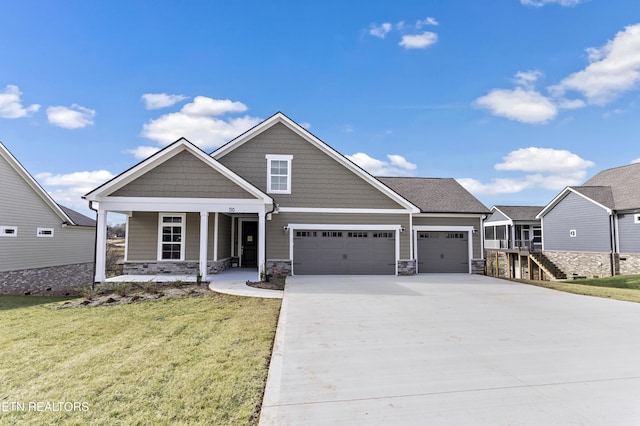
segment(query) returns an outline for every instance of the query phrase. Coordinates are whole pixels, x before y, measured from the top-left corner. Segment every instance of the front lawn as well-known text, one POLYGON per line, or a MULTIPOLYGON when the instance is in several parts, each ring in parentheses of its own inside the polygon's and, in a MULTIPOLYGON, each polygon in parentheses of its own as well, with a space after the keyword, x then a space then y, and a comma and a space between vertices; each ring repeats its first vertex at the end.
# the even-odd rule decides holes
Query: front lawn
POLYGON ((239 425, 256 424, 266 378, 281 300, 246 298, 214 294, 209 296, 180 299, 170 299, 118 306, 53 310, 59 299, 0 296, 0 424, 141 424, 228 424, 239 425))
POLYGON ((620 276, 591 279, 580 279, 568 281, 544 281, 514 280, 521 282, 547 288, 578 294, 586 295, 640 303, 640 276, 632 275, 630 276, 620 276))

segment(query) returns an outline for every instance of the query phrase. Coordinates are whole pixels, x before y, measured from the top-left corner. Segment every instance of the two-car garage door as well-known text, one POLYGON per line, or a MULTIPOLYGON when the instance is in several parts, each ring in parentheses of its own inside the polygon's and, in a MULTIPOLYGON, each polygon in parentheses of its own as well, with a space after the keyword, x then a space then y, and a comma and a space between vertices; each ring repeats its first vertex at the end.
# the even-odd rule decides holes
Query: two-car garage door
POLYGON ((331 274, 342 275, 352 274, 357 275, 364 275, 395 274, 396 269, 395 238, 395 231, 389 230, 307 230, 294 230, 293 243, 293 273, 297 275, 327 275, 331 274))

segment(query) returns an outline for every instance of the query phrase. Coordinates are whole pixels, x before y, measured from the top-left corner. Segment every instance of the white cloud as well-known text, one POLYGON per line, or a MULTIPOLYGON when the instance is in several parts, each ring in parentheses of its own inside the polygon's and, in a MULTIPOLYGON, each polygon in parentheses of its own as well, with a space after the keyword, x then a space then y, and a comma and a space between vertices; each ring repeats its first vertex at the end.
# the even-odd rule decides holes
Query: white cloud
POLYGON ((531 70, 527 71, 520 71, 516 73, 514 80, 515 84, 524 88, 529 89, 533 89, 537 80, 544 76, 544 73, 538 70, 531 70))
POLYGON ((36 180, 43 186, 56 202, 80 212, 90 217, 95 217, 95 213, 89 210, 87 201, 80 198, 84 195, 114 177, 112 173, 106 170, 97 170, 95 171, 82 171, 65 174, 54 174, 47 172, 40 173, 35 175, 36 180))
POLYGON ((435 18, 431 17, 427 17, 423 20, 418 20, 416 23, 416 29, 420 29, 424 26, 435 26, 439 25, 439 23, 435 18))
POLYGON ((160 151, 160 147, 144 146, 140 146, 134 149, 126 150, 125 152, 132 154, 137 158, 140 159, 145 159, 159 151, 160 151))
POLYGON ((12 119, 25 117, 39 110, 41 105, 33 104, 26 107, 21 104, 21 97, 22 93, 16 85, 7 85, 4 91, 0 91, 0 118, 12 119))
POLYGON ((541 7, 547 4, 558 4, 565 7, 570 6, 575 6, 587 0, 520 0, 521 4, 528 6, 541 7))
MULTIPOLYGON (((164 146, 184 137, 204 150, 218 147, 259 123, 262 119, 248 116, 226 119, 215 117, 229 112, 244 112, 247 108, 243 103, 214 99, 202 96, 197 96, 194 101, 183 106, 179 112, 165 114, 143 125, 142 136, 155 141, 164 146)), ((139 147, 129 151, 138 157, 144 153, 151 153, 151 147, 139 147)))
POLYGON ((639 158, 632 160, 631 163, 632 164, 640 163, 640 158, 639 158))
POLYGON ((379 25, 375 24, 371 24, 369 31, 369 34, 375 37, 379 38, 384 39, 387 34, 392 30, 392 24, 388 22, 386 22, 379 25))
POLYGON ((226 99, 223 100, 219 99, 214 99, 202 96, 196 96, 193 102, 187 104, 182 108, 181 112, 188 115, 197 116, 222 115, 228 113, 245 112, 247 109, 246 105, 240 102, 236 102, 226 99))
POLYGON ((408 35, 403 35, 401 42, 398 44, 406 49, 422 49, 430 46, 436 43, 438 39, 438 35, 435 33, 427 31, 420 34, 408 35))
POLYGON ((297 124, 301 125, 300 126, 307 130, 308 130, 312 127, 311 124, 312 123, 306 122, 302 122, 297 124))
POLYGON ((593 48, 587 49, 590 63, 585 69, 570 75, 564 79, 558 85, 548 88, 557 96, 563 96, 566 91, 577 91, 584 95, 590 104, 603 105, 610 102, 625 92, 636 87, 640 81, 640 23, 627 27, 619 33, 602 48, 593 48))
POLYGON ((147 110, 158 109, 168 107, 188 98, 187 96, 181 95, 177 95, 162 93, 156 94, 142 94, 141 99, 145 102, 145 106, 147 110))
POLYGON ((399 155, 387 155, 389 161, 384 161, 373 158, 364 153, 357 153, 353 155, 346 155, 346 157, 371 174, 375 176, 408 176, 412 170, 416 169, 416 165, 407 161, 405 158, 399 155))
POLYGON ((480 107, 487 109, 494 115, 525 123, 544 123, 555 118, 558 113, 558 109, 552 101, 537 91, 518 87, 512 90, 506 89, 494 89, 486 95, 476 99, 475 104, 480 107))
POLYGON ((570 151, 545 148, 530 147, 512 151, 503 158, 503 162, 497 164, 493 167, 498 171, 526 172, 523 176, 515 178, 497 178, 488 183, 483 183, 478 180, 470 178, 457 179, 460 184, 474 194, 499 194, 520 192, 526 189, 539 188, 554 190, 560 190, 567 186, 580 185, 586 179, 586 170, 594 165, 593 161, 585 160, 570 151))
POLYGON ((522 171, 531 172, 572 173, 576 171, 582 171, 595 165, 592 161, 586 160, 571 152, 566 150, 559 150, 551 148, 528 147, 512 151, 503 158, 503 162, 495 165, 496 170, 522 171))
POLYGON ((94 124, 93 118, 96 116, 96 111, 91 109, 75 104, 70 107, 60 106, 54 106, 48 107, 46 111, 49 122, 56 126, 69 129, 83 128, 94 124))

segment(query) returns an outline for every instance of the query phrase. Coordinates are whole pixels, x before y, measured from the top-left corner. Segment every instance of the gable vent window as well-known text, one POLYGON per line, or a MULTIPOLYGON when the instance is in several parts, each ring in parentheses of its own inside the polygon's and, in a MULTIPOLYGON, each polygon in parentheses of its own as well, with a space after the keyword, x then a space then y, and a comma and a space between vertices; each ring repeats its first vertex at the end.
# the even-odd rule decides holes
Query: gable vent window
POLYGON ((54 229, 52 228, 37 228, 37 237, 53 238, 54 236, 54 229))
POLYGON ((292 155, 266 155, 267 163, 267 192, 270 193, 291 194, 291 171, 292 155))
POLYGON ((639 222, 640 224, 640 214, 634 214, 634 223, 638 224, 639 222))
POLYGON ((18 230, 17 226, 0 226, 0 237, 17 237, 17 230, 18 230))

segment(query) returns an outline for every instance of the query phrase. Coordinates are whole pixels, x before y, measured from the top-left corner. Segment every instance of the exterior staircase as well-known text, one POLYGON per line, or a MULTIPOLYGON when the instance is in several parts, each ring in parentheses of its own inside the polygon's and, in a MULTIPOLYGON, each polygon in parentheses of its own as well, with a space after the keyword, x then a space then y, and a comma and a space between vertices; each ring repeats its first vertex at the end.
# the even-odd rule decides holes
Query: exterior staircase
POLYGON ((552 280, 563 280, 567 279, 567 275, 556 265, 541 252, 537 252, 529 254, 531 258, 539 267, 539 268, 552 278, 552 280))

